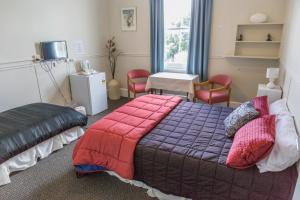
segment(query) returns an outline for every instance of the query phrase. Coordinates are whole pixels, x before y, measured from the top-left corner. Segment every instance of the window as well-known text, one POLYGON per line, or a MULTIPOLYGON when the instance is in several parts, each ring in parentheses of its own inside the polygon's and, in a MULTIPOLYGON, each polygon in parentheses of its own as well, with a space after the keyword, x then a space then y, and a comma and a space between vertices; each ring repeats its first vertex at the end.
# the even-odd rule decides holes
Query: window
POLYGON ((191 0, 164 0, 164 24, 165 30, 164 37, 165 35, 164 56, 164 61, 165 71, 176 72, 187 72, 187 64, 189 44, 190 31, 191 11, 191 0))

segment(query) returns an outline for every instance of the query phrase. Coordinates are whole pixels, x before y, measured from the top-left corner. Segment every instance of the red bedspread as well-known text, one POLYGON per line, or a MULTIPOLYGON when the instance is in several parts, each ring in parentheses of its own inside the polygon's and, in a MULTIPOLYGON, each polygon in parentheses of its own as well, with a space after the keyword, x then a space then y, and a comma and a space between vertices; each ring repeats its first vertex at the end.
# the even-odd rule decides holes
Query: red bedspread
POLYGON ((117 109, 110 114, 95 123, 88 129, 84 135, 76 145, 73 154, 73 165, 93 165, 102 166, 117 173, 122 177, 128 179, 133 179, 134 173, 134 153, 136 145, 142 137, 152 129, 171 111, 181 102, 181 98, 173 96, 149 95, 145 95, 130 102, 117 109))

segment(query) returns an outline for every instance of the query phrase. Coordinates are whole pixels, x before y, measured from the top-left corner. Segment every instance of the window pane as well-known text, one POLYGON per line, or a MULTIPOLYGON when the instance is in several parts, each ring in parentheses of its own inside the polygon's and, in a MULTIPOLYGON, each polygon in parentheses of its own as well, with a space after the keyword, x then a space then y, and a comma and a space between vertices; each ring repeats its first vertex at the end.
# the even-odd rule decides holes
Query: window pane
POLYGON ((182 72, 186 72, 187 68, 187 60, 189 44, 190 29, 191 13, 191 0, 164 0, 164 10, 165 36, 165 48, 164 52, 165 56, 164 60, 165 66, 165 71, 182 72))

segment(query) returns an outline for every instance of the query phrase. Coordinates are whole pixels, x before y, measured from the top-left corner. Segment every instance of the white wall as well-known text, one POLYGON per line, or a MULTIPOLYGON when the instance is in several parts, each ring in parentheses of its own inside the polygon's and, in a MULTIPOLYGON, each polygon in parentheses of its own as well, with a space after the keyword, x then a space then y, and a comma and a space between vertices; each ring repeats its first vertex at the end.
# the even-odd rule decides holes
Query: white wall
MULTIPOLYGON (((40 101, 40 94, 43 102, 48 102, 62 104, 63 100, 52 84, 48 76, 38 65, 33 65, 30 61, 32 55, 36 53, 35 44, 45 40, 57 40, 64 39, 68 41, 70 57, 76 60, 89 59, 96 69, 108 72, 104 46, 107 39, 112 36, 116 36, 117 43, 123 53, 119 59, 116 78, 122 82, 122 87, 126 89, 126 74, 128 70, 135 68, 150 69, 150 53, 149 0, 53 0, 28 0, 24 1, 12 0, 0 0, 0 83, 0 111, 23 104, 40 101), (120 24, 120 8, 130 6, 137 6, 137 32, 122 32, 120 24), (82 40, 85 46, 85 51, 83 55, 77 55, 74 49, 74 41, 82 40), (37 75, 39 86, 37 84, 36 75, 37 75)), ((233 101, 241 102, 255 96, 258 83, 266 82, 265 75, 265 68, 271 65, 278 65, 277 62, 235 59, 227 59, 223 57, 232 51, 235 37, 236 23, 247 23, 250 15, 255 12, 266 12, 270 17, 270 21, 277 22, 284 22, 286 0, 214 0, 211 46, 210 51, 209 74, 225 73, 231 75, 234 81, 233 90, 233 101)), ((59 84, 67 97, 70 98, 66 64, 61 64, 55 68, 54 73, 59 84)), ((74 73, 76 63, 70 63, 70 70, 74 73)))
POLYGON ((290 0, 289 6, 287 8, 287 17, 283 38, 283 44, 281 54, 282 59, 281 60, 281 69, 283 77, 281 78, 284 79, 284 74, 295 75, 298 80, 299 80, 300 70, 300 59, 299 55, 300 49, 300 36, 299 38, 300 32, 300 1, 296 0, 290 0))
MULTIPOLYGON (((289 0, 289 4, 287 8, 287 16, 285 28, 283 38, 283 44, 281 54, 282 59, 280 64, 281 66, 281 83, 284 89, 284 95, 287 96, 289 91, 289 85, 290 87, 289 81, 292 80, 296 84, 300 86, 299 76, 300 74, 300 59, 299 55, 300 49, 300 28, 299 24, 300 24, 300 0, 289 0)), ((298 181, 293 199, 296 200, 300 199, 300 179, 298 176, 298 181)), ((300 130, 300 119, 296 118, 295 121, 298 126, 298 133, 300 130)), ((296 99, 300 95, 291 93, 289 96, 294 96, 296 99)), ((300 172, 300 163, 298 163, 298 172, 300 172)), ((293 106, 299 106, 299 103, 295 103, 297 104, 293 106)), ((296 116, 299 116, 299 113, 296 113, 296 116)), ((295 91, 298 92, 300 91, 295 91)), ((298 102, 300 101, 295 101, 298 102)), ((298 110, 300 109, 295 109, 298 110)))
MULTIPOLYGON (((286 0, 214 0, 212 34, 210 51, 209 74, 211 75, 221 73, 225 73, 231 75, 234 81, 233 88, 233 101, 242 102, 256 95, 257 84, 266 82, 265 75, 266 68, 270 66, 278 66, 278 62, 256 60, 234 59, 230 59, 224 58, 225 55, 233 52, 234 48, 234 43, 236 31, 236 24, 241 23, 247 23, 250 15, 256 12, 263 12, 269 15, 271 22, 283 22, 285 17, 285 12, 286 0)), ((116 36, 117 42, 120 48, 125 54, 120 59, 118 65, 117 79, 121 81, 122 87, 126 88, 126 82, 125 75, 129 69, 138 68, 150 69, 150 57, 149 2, 148 0, 109 0, 110 34, 116 36), (137 32, 122 32, 120 27, 120 8, 130 6, 137 6, 137 17, 138 21, 137 28, 137 32)))
MULTIPOLYGON (((36 49, 35 44, 41 41, 62 40, 67 40, 68 44, 70 57, 76 60, 85 59, 90 59, 94 67, 98 70, 107 71, 107 66, 104 47, 109 33, 108 20, 108 7, 107 0, 36 0, 28 0, 24 1, 14 0, 0 0, 0 45, 0 111, 23 104, 40 101, 40 94, 43 102, 63 104, 63 100, 51 82, 47 73, 44 72, 38 64, 33 64, 30 62, 32 55, 36 54, 36 49), (83 42, 85 51, 78 55, 74 49, 74 42, 79 41, 83 42), (37 76, 39 85, 37 85, 36 74, 37 76)), ((64 92, 66 97, 70 99, 69 84, 67 76, 69 72, 66 63, 57 66, 53 71, 58 82, 64 92)), ((76 62, 69 64, 71 73, 75 71, 76 62)))

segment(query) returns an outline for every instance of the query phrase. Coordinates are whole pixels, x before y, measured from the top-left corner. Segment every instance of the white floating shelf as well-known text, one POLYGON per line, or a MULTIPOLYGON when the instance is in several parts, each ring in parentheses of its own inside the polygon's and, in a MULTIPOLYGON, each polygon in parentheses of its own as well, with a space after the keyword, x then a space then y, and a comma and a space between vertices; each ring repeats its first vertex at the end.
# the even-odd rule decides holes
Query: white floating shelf
POLYGON ((285 24, 281 23, 247 23, 245 24, 238 24, 238 26, 255 26, 266 25, 270 25, 275 26, 273 25, 282 26, 285 24))
POLYGON ((281 59, 279 57, 275 57, 261 56, 240 56, 234 55, 231 55, 227 56, 224 57, 228 58, 236 58, 251 59, 257 59, 272 60, 277 60, 281 59))
POLYGON ((264 44, 268 43, 272 44, 276 43, 280 44, 280 41, 234 41, 237 43, 264 43, 264 44))

